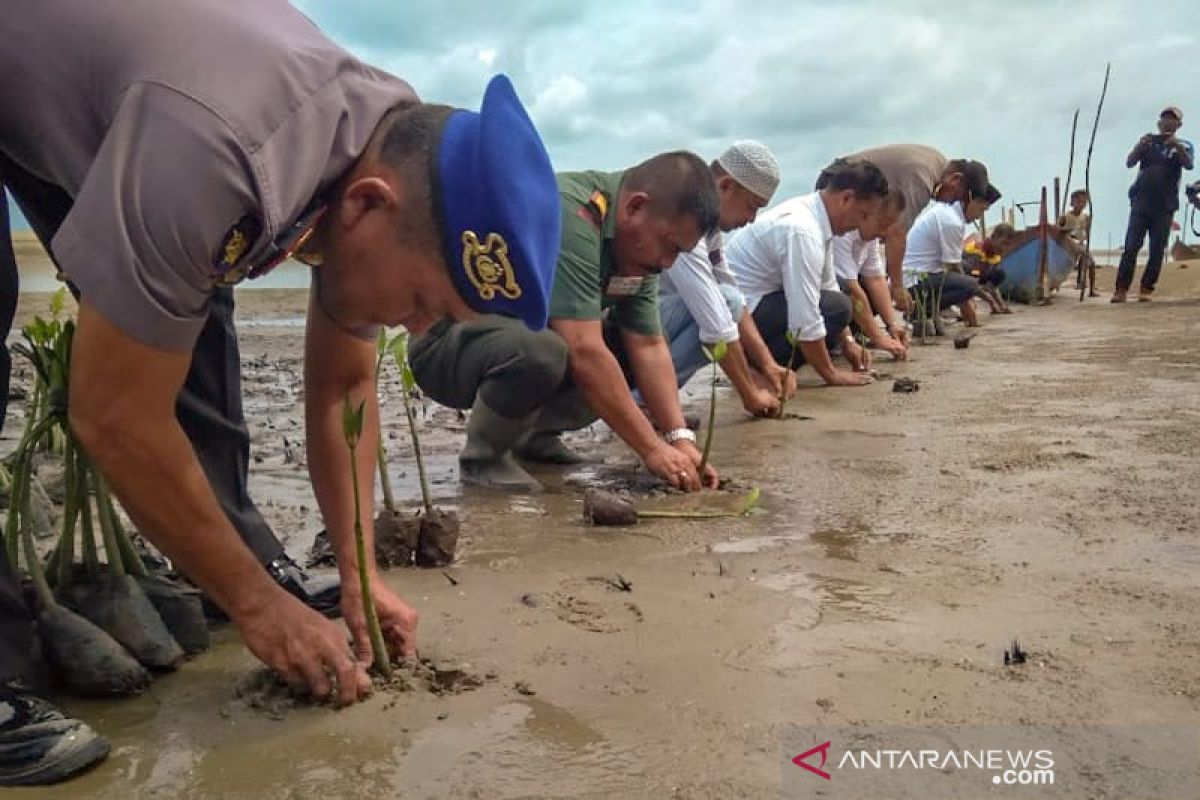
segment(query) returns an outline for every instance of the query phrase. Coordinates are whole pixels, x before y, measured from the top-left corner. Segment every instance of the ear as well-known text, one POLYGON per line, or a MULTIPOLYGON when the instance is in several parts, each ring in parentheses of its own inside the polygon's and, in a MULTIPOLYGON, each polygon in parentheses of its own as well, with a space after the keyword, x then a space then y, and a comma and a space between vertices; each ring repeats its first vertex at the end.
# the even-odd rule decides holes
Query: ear
POLYGON ((734 191, 740 185, 732 176, 724 175, 719 178, 717 182, 717 189, 719 194, 725 195, 734 191))
POLYGON ((634 216, 647 210, 649 206, 650 196, 644 192, 631 192, 624 196, 622 202, 622 209, 626 216, 634 216))
POLYGON ((351 228, 358 224, 369 212, 381 209, 398 207, 399 199, 397 193, 387 181, 378 176, 369 176, 357 179, 348 185, 343 192, 338 202, 337 217, 340 227, 351 228))

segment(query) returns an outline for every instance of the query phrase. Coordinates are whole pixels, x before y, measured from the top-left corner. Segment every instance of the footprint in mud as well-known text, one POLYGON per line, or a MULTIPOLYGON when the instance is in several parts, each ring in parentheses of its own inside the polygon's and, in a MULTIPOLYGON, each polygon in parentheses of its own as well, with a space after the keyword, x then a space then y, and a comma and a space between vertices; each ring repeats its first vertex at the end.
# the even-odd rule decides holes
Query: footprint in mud
POLYGON ((638 606, 626 598, 627 590, 623 590, 612 579, 601 577, 591 577, 584 579, 567 579, 553 595, 555 615, 563 621, 587 631, 602 633, 617 633, 643 621, 643 614, 638 606))
MULTIPOLYGON (((450 667, 441 665, 431 659, 409 660, 395 665, 390 679, 372 675, 374 691, 392 694, 422 691, 439 696, 461 694, 480 687, 498 677, 492 673, 481 676, 464 667, 450 667)), ((243 677, 235 688, 236 700, 222 711, 222 716, 229 716, 238 706, 280 720, 295 709, 325 705, 322 701, 294 692, 278 674, 265 667, 260 667, 243 677)))

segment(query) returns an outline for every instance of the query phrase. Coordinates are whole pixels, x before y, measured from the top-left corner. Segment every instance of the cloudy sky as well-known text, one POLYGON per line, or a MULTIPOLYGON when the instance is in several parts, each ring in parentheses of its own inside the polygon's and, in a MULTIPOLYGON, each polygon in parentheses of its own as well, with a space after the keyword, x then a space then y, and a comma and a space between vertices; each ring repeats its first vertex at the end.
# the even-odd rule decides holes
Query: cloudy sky
POLYGON ((1036 200, 1041 186, 1066 173, 1072 112, 1081 109, 1075 173, 1081 186, 1084 157, 1107 60, 1113 71, 1091 168, 1098 248, 1123 239, 1130 172, 1123 159, 1138 136, 1151 130, 1163 105, 1180 105, 1187 116, 1181 135, 1200 140, 1200 11, 1195 0, 969 0, 687 0, 576 2, 569 0, 297 0, 297 4, 336 40, 362 58, 409 80, 425 99, 476 108, 488 77, 499 70, 510 74, 541 131, 558 169, 621 168, 663 149, 689 148, 710 159, 735 138, 758 138, 773 148, 784 168, 780 197, 808 191, 818 169, 836 155, 884 143, 919 142, 936 146, 949 156, 984 160, 1008 202, 1036 200))

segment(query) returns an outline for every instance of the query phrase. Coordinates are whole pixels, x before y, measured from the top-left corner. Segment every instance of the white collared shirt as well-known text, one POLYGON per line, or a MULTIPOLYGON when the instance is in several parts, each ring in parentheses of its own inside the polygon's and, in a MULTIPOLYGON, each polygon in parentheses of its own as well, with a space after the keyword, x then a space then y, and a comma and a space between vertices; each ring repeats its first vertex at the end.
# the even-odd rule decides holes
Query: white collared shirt
POLYGON ((944 264, 957 264, 961 262, 967 227, 962 203, 933 202, 918 217, 908 233, 906 251, 902 266, 905 286, 910 287, 916 284, 922 274, 941 272, 944 264))
POLYGON ((701 238, 693 250, 679 255, 671 268, 661 273, 659 281, 660 297, 675 295, 680 297, 699 329, 699 340, 704 344, 738 341, 738 325, 719 286, 724 284, 736 286, 736 280, 724 257, 724 235, 717 230, 701 238))
POLYGON ((843 280, 857 280, 860 276, 865 277, 883 276, 885 272, 880 241, 876 238, 865 242, 857 229, 845 234, 834 238, 831 244, 831 251, 834 268, 837 277, 843 280))
POLYGON ((728 238, 726 249, 726 258, 746 298, 747 306, 753 311, 764 296, 782 289, 787 301, 788 325, 800 341, 816 341, 825 337, 826 331, 819 305, 821 290, 839 290, 830 257, 830 245, 833 235, 829 218, 819 192, 793 198, 758 216, 756 221, 728 238))

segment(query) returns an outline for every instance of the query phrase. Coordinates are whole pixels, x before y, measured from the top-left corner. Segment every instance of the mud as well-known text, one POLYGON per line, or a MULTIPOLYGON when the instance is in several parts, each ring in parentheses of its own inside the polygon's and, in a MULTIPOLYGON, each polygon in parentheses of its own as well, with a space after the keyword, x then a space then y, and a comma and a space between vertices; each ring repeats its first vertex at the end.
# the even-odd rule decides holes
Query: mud
POLYGON ((636 509, 628 499, 612 492, 596 489, 590 489, 585 492, 583 508, 584 518, 593 525, 604 526, 625 526, 636 525, 638 521, 638 514, 636 509))
MULTIPOLYGON (((421 412, 422 437, 436 503, 457 512, 463 527, 451 585, 437 569, 392 571, 384 579, 420 610, 422 655, 504 677, 459 694, 381 692, 353 708, 295 707, 280 722, 235 700, 233 686, 256 666, 230 627, 215 633, 213 649, 157 681, 153 693, 121 702, 67 703, 115 744, 108 762, 69 785, 76 798, 449 798, 763 798, 780 796, 782 732, 788 724, 1095 724, 1079 733, 1079 745, 1103 753, 1103 724, 1193 724, 1200 717, 1199 466, 1195 454, 1200 408, 1195 372, 1200 355, 1200 270, 1167 266, 1154 303, 1117 305, 1060 296, 1048 307, 1015 307, 1013 315, 987 316, 968 351, 914 347, 910 361, 886 364, 892 373, 936 388, 911 399, 896 398, 888 381, 861 388, 825 388, 805 369, 794 409, 816 418, 800 426, 748 419, 729 388, 719 388, 714 463, 722 475, 762 488, 764 514, 712 521, 660 520, 618 533, 590 528, 582 518, 583 489, 613 475, 638 476, 634 458, 598 424, 567 439, 596 462, 577 469, 538 469, 546 493, 521 497, 460 491, 455 472, 463 425, 454 413, 431 405, 421 412), (1003 665, 1015 638, 1026 663, 1003 665), (619 574, 633 591, 611 588, 619 574)), ((300 369, 302 296, 241 291, 248 422, 253 435, 251 491, 295 555, 321 526, 304 468, 300 369)), ((394 375, 384 378, 382 408, 398 502, 411 506, 420 500, 394 375)), ((1095 798, 1125 780, 1131 766, 1117 757, 1093 760, 1095 798)), ((686 389, 690 411, 706 409, 707 382, 686 389)), ((13 790, 14 797, 62 798, 63 789, 13 790)), ((670 495, 662 503, 719 501, 670 495)), ((1113 270, 1103 270, 1099 285, 1112 287, 1113 270)), ((18 411, 3 445, 23 421, 18 411)))
MULTIPOLYGON (((460 526, 456 513, 435 508, 432 514, 426 515, 423 509, 410 512, 381 510, 374 520, 376 556, 378 566, 383 569, 413 566, 431 568, 447 566, 453 562, 457 548, 460 526)), ((336 567, 334 552, 326 531, 322 530, 317 534, 308 550, 306 563, 310 567, 336 567)))
POLYGON ((446 566, 453 562, 457 548, 460 529, 457 513, 436 508, 432 512, 421 514, 418 547, 415 558, 418 567, 433 568, 446 566))

